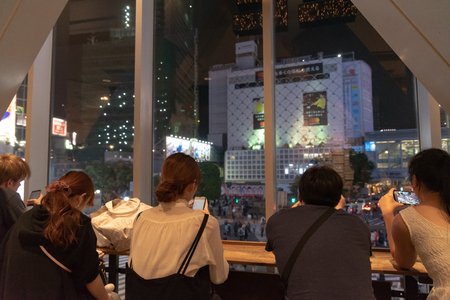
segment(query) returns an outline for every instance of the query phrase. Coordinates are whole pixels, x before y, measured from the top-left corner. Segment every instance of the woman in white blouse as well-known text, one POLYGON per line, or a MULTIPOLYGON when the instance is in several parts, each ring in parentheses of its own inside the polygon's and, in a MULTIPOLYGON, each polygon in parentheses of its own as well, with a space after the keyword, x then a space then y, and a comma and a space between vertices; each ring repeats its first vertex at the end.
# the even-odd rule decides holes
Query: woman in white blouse
MULTIPOLYGON (((202 175, 199 167, 193 158, 182 153, 177 153, 168 157, 163 164, 160 182, 155 192, 159 205, 143 212, 135 222, 131 244, 129 263, 137 274, 144 279, 152 279, 163 278, 177 273, 189 249, 197 235, 205 214, 209 214, 207 202, 204 210, 194 210, 188 205, 202 180, 202 175)), ((206 226, 186 271, 185 275, 192 278, 203 266, 209 266, 209 274, 211 282, 215 284, 221 284, 228 278, 229 266, 223 254, 223 248, 220 235, 219 223, 213 216, 209 216, 206 226)))

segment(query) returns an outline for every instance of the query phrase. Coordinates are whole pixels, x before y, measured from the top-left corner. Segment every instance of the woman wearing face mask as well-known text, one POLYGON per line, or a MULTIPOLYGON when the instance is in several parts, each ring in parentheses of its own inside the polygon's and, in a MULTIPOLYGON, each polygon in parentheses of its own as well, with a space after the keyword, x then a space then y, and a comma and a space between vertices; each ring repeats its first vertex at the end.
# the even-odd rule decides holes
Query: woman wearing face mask
POLYGON ((109 300, 98 271, 98 255, 96 251, 96 238, 89 218, 80 212, 87 206, 92 206, 94 199, 94 186, 92 180, 85 173, 72 171, 46 187, 46 194, 43 198, 41 204, 22 215, 6 236, 0 248, 0 299, 20 300, 33 299, 101 299, 109 300))

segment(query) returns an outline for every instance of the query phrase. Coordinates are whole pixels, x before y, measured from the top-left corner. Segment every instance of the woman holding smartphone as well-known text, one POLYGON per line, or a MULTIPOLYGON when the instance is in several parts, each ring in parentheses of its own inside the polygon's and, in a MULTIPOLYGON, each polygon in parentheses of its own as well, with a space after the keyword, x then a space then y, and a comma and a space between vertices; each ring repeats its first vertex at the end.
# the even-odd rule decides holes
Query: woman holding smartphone
POLYGON ((410 160, 408 169, 410 176, 411 185, 421 204, 406 208, 394 217, 394 211, 404 206, 393 199, 394 189, 380 199, 379 203, 385 222, 391 254, 399 267, 409 269, 415 264, 418 254, 434 283, 433 288, 427 299, 450 299, 450 155, 446 152, 439 149, 427 149, 417 154, 410 160))
POLYGON ((94 185, 91 179, 83 172, 72 171, 46 187, 46 194, 42 199, 41 205, 37 205, 32 209, 21 216, 5 237, 0 249, 0 299, 16 300, 37 299, 57 300, 64 299, 97 299, 106 300, 110 299, 105 289, 98 271, 99 262, 96 250, 96 237, 89 218, 80 212, 87 206, 92 206, 94 199, 94 185))
POLYGON ((168 157, 163 163, 160 182, 155 192, 159 205, 141 213, 135 221, 128 264, 130 268, 127 274, 126 283, 126 299, 169 299, 173 300, 182 299, 210 299, 210 280, 215 284, 223 283, 228 278, 229 266, 223 255, 223 248, 220 235, 219 223, 212 215, 205 218, 205 214, 209 214, 207 201, 202 209, 195 210, 188 206, 202 180, 201 170, 195 160, 187 154, 177 153, 168 157), (196 295, 188 296, 189 291, 179 287, 169 290, 165 287, 161 287, 161 294, 157 293, 159 279, 166 280, 179 272, 181 266, 186 267, 183 277, 197 277, 200 287, 196 287, 196 295), (197 236, 199 236, 198 243, 187 266, 185 262, 185 258, 197 236), (206 224, 202 233, 200 229, 206 219, 206 224), (143 292, 139 289, 148 287, 148 292, 143 292), (148 285, 143 287, 138 284, 143 282, 148 285))

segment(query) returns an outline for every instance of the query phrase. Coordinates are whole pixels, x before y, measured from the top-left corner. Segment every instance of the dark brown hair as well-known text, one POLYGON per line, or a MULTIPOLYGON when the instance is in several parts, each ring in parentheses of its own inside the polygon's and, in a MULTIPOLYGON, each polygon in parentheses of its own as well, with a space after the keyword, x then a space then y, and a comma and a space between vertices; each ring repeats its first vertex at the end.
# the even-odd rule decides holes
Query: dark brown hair
POLYGON ((421 151, 409 160, 408 170, 410 177, 410 182, 413 175, 415 176, 418 184, 423 185, 430 191, 439 192, 441 204, 445 207, 447 215, 450 217, 450 154, 438 148, 432 148, 421 151))
POLYGON ((158 202, 169 202, 176 201, 177 197, 181 196, 188 185, 195 182, 197 186, 202 182, 202 173, 196 161, 191 156, 181 153, 177 153, 169 156, 164 162, 162 168, 160 182, 156 189, 155 195, 156 195, 158 202))
POLYGON ((31 173, 30 169, 28 165, 24 160, 17 156, 12 154, 7 153, 0 156, 0 184, 2 184, 10 179, 16 182, 30 177, 31 173))
POLYGON ((305 204, 320 205, 335 207, 340 201, 343 188, 343 180, 335 170, 326 166, 319 167, 314 167, 308 168, 300 178, 298 183, 299 189, 299 194, 301 199, 305 204))
POLYGON ((79 227, 81 226, 80 211, 73 207, 70 203, 70 198, 74 196, 86 193, 87 206, 93 206, 95 191, 94 185, 91 179, 86 173, 77 171, 72 171, 61 177, 59 181, 62 181, 69 185, 70 189, 69 191, 63 190, 52 191, 48 193, 43 197, 41 205, 47 209, 49 213, 49 221, 44 231, 44 236, 50 240, 55 245, 63 245, 67 247, 74 242, 76 242, 76 235, 79 227))

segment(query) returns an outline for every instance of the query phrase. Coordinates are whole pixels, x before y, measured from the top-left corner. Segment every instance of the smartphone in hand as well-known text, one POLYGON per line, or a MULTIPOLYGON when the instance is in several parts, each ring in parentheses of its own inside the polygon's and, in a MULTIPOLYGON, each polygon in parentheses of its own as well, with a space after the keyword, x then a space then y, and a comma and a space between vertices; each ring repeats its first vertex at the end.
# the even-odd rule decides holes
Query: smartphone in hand
POLYGON ((400 203, 408 205, 420 205, 417 195, 413 194, 415 193, 410 191, 411 192, 399 191, 395 190, 394 193, 394 200, 400 203))
MULTIPOLYGON (((39 198, 41 194, 41 190, 35 190, 33 191, 32 191, 28 199, 37 199, 39 198)), ((35 204, 31 203, 28 203, 27 206, 32 206, 35 204)))
POLYGON ((204 197, 195 197, 193 205, 193 207, 192 207, 194 210, 203 209, 205 208, 206 198, 204 197))

